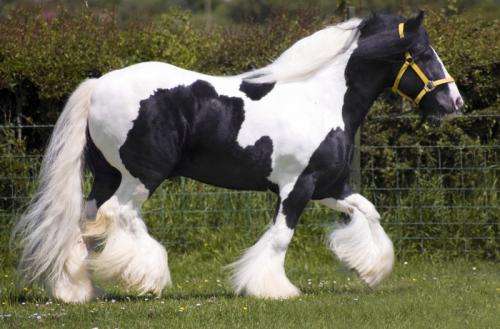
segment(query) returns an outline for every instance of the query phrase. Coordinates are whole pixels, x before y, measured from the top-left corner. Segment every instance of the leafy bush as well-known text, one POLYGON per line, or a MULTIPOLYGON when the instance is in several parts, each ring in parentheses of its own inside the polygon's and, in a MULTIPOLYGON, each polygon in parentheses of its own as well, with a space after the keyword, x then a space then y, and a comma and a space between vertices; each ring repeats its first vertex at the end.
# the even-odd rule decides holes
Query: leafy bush
POLYGON ((500 86, 499 74, 500 70, 500 41, 498 32, 500 25, 498 20, 481 19, 479 15, 472 13, 447 17, 434 12, 430 12, 426 21, 426 25, 431 40, 443 61, 457 81, 461 91, 464 95, 470 110, 476 110, 490 106, 498 101, 500 86))
POLYGON ((1 60, 0 75, 1 87, 11 90, 27 79, 34 84, 41 99, 65 98, 75 87, 80 82, 88 76, 100 75, 109 71, 146 60, 160 60, 184 67, 195 68, 199 61, 198 54, 203 54, 205 43, 201 35, 201 31, 193 29, 189 22, 189 16, 186 12, 175 11, 162 15, 153 22, 139 26, 131 25, 121 30, 110 14, 96 15, 89 12, 83 12, 79 14, 70 14, 62 8, 54 18, 45 18, 42 10, 30 9, 32 10, 20 9, 9 14, 0 25, 1 60))
POLYGON ((10 212, 15 211, 26 202, 26 197, 29 193, 29 183, 31 174, 31 170, 36 168, 26 153, 26 146, 24 140, 18 138, 14 129, 6 127, 0 129, 0 211, 10 212))
MULTIPOLYGON (((400 253, 409 254, 432 250, 450 250, 448 257, 476 250, 475 256, 496 258, 495 237, 498 226, 498 215, 495 210, 497 187, 495 167, 498 156, 498 103, 499 75, 498 20, 480 20, 468 14, 447 17, 435 12, 428 14, 426 25, 434 45, 465 96, 467 104, 466 112, 477 116, 459 118, 438 127, 421 124, 414 117, 393 119, 401 110, 400 103, 381 101, 376 103, 362 129, 362 184, 365 194, 379 206, 390 233, 400 238, 395 243, 400 253)), ((111 14, 84 12, 71 14, 61 9, 54 18, 47 18, 42 10, 22 8, 12 12, 0 22, 0 106, 4 113, 4 124, 17 115, 24 124, 55 122, 65 100, 78 83, 88 76, 99 76, 109 71, 142 61, 165 61, 184 68, 214 74, 234 74, 267 64, 296 40, 339 18, 334 16, 327 22, 305 13, 299 16, 280 15, 259 26, 243 24, 224 28, 217 27, 210 30, 194 24, 186 12, 173 10, 149 22, 119 25, 111 14)), ((254 240, 270 216, 273 208, 268 194, 232 193, 190 181, 168 182, 145 207, 147 221, 153 233, 180 253, 194 248, 205 249, 211 255, 220 248, 227 248, 226 241, 212 232, 214 228, 245 240, 254 240)), ((23 130, 19 139, 10 128, 2 131, 0 137, 0 170, 8 179, 0 181, 1 207, 9 214, 22 205, 21 199, 6 198, 28 196, 38 163, 28 156, 42 151, 50 129, 23 130)), ((324 229, 325 210, 312 205, 302 220, 306 234, 298 233, 298 243, 320 240, 324 229)), ((12 220, 10 215, 0 220, 12 220)))

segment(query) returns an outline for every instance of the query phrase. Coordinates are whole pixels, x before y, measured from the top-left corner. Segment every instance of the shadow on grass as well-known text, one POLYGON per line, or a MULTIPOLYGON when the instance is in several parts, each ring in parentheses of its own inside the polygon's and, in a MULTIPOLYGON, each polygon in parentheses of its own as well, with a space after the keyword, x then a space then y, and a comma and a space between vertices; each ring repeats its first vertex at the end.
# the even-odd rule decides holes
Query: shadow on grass
POLYGON ((387 287, 382 287, 373 289, 366 286, 337 287, 333 287, 315 288, 310 287, 302 288, 301 290, 304 294, 311 295, 315 295, 329 293, 335 295, 367 294, 368 295, 383 293, 389 293, 391 294, 396 293, 407 292, 416 289, 410 285, 404 285, 393 286, 387 287))
MULTIPOLYGON (((117 293, 108 293, 104 294, 100 297, 89 302, 89 303, 113 300, 117 302, 142 302, 146 300, 178 300, 203 299, 207 300, 217 298, 217 299, 222 298, 226 299, 237 298, 234 294, 228 292, 200 293, 195 292, 183 293, 182 292, 176 293, 168 293, 163 295, 159 298, 153 295, 141 295, 122 293, 117 293)), ((31 304, 44 304, 48 302, 52 302, 56 304, 66 304, 64 303, 50 298, 46 295, 36 295, 20 293, 15 295, 9 294, 0 300, 10 303, 8 304, 20 304, 24 303, 31 304)))
MULTIPOLYGON (((216 298, 227 299, 243 298, 228 291, 200 292, 193 291, 183 292, 167 292, 160 297, 151 294, 141 295, 130 293, 125 293, 114 291, 104 293, 96 300, 90 302, 110 301, 113 300, 117 302, 136 302, 148 300, 174 300, 179 301, 183 300, 202 299, 208 300, 216 298)), ((412 285, 400 284, 395 286, 383 287, 372 289, 366 286, 359 285, 353 286, 321 287, 301 287, 302 295, 311 296, 329 294, 333 296, 343 296, 364 294, 365 295, 370 295, 383 293, 394 294, 411 291, 415 289, 412 285)), ((26 293, 22 291, 18 291, 15 293, 6 294, 2 300, 13 304, 32 303, 44 304, 50 302, 65 304, 63 302, 55 301, 42 292, 30 293, 26 293)))
POLYGON ((180 292, 171 293, 167 293, 158 298, 152 295, 136 295, 132 294, 110 293, 104 295, 100 300, 110 300, 112 299, 116 301, 144 301, 145 299, 152 300, 158 299, 161 300, 179 300, 202 299, 225 298, 237 298, 234 294, 227 292, 216 292, 212 293, 208 292, 206 293, 188 292, 184 293, 180 292))
POLYGON ((43 304, 54 300, 50 299, 47 295, 42 294, 38 295, 34 295, 30 293, 18 292, 14 294, 10 293, 0 299, 3 303, 5 301, 13 304, 18 303, 18 304, 27 303, 34 303, 43 304))

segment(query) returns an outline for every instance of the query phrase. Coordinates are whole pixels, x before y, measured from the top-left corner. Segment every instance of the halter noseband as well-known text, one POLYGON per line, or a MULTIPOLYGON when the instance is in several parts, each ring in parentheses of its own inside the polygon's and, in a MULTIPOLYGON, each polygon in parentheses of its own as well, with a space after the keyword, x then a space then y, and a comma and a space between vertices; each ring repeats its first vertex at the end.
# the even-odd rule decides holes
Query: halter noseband
MULTIPOLYGON (((397 75, 394 83, 392 87, 392 91, 413 102, 418 105, 422 99, 427 93, 432 91, 438 86, 442 84, 454 82, 454 79, 450 76, 446 77, 442 79, 434 80, 430 80, 419 66, 415 62, 409 51, 405 52, 405 61, 399 71, 397 75), (412 68, 413 70, 421 80, 424 84, 424 86, 414 99, 400 90, 399 87, 400 82, 408 67, 412 68)), ((399 36, 402 40, 404 37, 404 23, 400 23, 398 27, 399 36)))

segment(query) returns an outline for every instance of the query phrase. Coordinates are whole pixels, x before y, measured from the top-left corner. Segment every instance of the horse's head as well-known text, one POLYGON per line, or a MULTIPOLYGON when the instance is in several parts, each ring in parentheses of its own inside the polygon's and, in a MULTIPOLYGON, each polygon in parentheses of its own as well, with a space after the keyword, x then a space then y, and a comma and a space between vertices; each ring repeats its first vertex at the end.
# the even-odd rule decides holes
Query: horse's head
POLYGON ((438 118, 451 114, 459 114, 464 102, 453 79, 447 71, 439 57, 430 44, 427 33, 422 25, 424 15, 421 11, 417 17, 406 20, 393 16, 385 15, 374 15, 365 21, 361 29, 361 35, 356 53, 361 57, 369 60, 374 65, 380 65, 384 66, 385 87, 391 87, 393 91, 410 100, 421 110, 422 115, 438 118))

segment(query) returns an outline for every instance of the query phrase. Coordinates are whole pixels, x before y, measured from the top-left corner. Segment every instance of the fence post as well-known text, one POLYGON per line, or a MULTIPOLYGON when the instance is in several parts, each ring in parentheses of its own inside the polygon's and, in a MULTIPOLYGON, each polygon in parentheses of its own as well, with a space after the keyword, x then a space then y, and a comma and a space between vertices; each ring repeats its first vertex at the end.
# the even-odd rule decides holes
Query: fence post
POLYGON ((26 99, 23 86, 22 86, 18 88, 17 89, 15 93, 15 125, 17 126, 16 131, 16 137, 19 142, 22 138, 22 127, 21 129, 22 121, 22 112, 24 104, 24 103, 26 99))
POLYGON ((206 24, 207 28, 211 29, 213 21, 212 12, 212 0, 206 0, 204 1, 204 5, 206 24))
POLYGON ((356 133, 355 135, 354 144, 354 152, 353 156, 352 165, 351 163, 352 169, 351 178, 353 187, 355 191, 360 192, 361 192, 361 159, 360 144, 361 126, 356 133))
MULTIPOLYGON (((356 192, 361 192, 361 161, 360 146, 360 142, 361 126, 355 134, 354 145, 354 152, 352 161, 351 166, 352 171, 351 172, 351 180, 352 186, 356 192)), ((355 17, 355 6, 348 6, 346 14, 348 20, 349 19, 355 17)))

